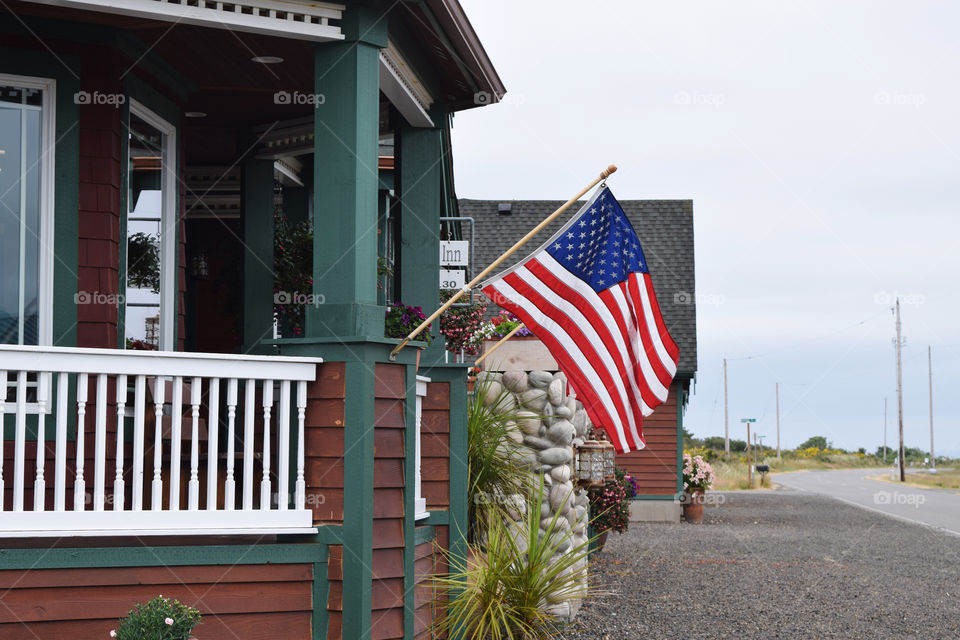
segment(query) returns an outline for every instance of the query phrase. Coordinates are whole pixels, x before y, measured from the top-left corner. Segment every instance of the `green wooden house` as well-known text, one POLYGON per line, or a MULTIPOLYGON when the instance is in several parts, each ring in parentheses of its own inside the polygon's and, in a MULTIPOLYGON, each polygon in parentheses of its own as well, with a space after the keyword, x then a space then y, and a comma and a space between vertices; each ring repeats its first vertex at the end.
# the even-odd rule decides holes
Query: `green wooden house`
POLYGON ((457 0, 331 3, 294 0, 10 0, 0 10, 0 535, 0 638, 104 638, 133 604, 164 594, 201 609, 197 638, 422 638, 434 613, 423 576, 443 568, 438 547, 459 549, 465 528, 465 367, 445 364, 441 339, 388 356, 398 341, 384 338, 385 296, 427 309, 438 305, 440 217, 456 215, 450 152, 451 114, 498 101, 505 90, 457 0))

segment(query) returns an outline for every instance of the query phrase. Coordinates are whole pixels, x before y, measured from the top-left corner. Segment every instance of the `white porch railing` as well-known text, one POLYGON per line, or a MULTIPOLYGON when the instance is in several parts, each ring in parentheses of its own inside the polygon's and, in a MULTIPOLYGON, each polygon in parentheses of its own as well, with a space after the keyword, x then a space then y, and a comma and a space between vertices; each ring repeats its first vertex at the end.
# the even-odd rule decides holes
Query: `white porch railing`
POLYGON ((307 382, 314 380, 321 359, 0 345, 0 537, 59 536, 260 534, 316 532, 305 500, 304 433, 307 382))

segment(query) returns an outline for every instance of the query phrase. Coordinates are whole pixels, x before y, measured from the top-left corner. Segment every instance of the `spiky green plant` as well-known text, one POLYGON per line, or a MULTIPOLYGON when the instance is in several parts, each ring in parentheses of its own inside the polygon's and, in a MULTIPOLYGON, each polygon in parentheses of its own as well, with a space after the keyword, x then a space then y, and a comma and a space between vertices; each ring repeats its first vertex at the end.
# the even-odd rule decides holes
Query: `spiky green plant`
POLYGON ((445 615, 434 621, 433 628, 439 633, 471 640, 540 640, 554 635, 558 621, 549 607, 591 595, 585 577, 589 541, 572 546, 573 531, 560 525, 562 515, 555 513, 545 531, 540 531, 540 510, 544 493, 542 481, 519 524, 497 519, 490 520, 484 545, 470 544, 466 559, 445 551, 451 572, 431 578, 434 587, 442 596, 436 603, 445 609, 445 615))
POLYGON ((490 376, 481 374, 478 378, 468 405, 467 432, 468 496, 468 540, 473 541, 482 540, 490 520, 506 517, 505 512, 515 510, 512 505, 515 496, 528 496, 531 492, 529 470, 519 463, 522 457, 520 446, 510 438, 510 432, 517 428, 518 409, 512 395, 490 376))
POLYGON ((201 615, 197 609, 161 595, 145 604, 139 602, 120 623, 117 629, 110 632, 110 636, 122 640, 187 640, 193 629, 200 623, 201 615))

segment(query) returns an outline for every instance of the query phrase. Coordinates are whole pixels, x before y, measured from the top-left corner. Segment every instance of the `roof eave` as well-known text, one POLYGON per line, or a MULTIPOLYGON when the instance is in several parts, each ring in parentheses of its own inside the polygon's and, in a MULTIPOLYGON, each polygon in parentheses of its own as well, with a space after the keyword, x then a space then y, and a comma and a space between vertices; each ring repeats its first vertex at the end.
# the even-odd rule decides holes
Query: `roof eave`
POLYGON ((484 91, 490 94, 491 98, 490 102, 497 102, 506 94, 506 89, 484 48, 458 0, 426 0, 427 5, 434 15, 459 55, 473 75, 479 91, 484 91))

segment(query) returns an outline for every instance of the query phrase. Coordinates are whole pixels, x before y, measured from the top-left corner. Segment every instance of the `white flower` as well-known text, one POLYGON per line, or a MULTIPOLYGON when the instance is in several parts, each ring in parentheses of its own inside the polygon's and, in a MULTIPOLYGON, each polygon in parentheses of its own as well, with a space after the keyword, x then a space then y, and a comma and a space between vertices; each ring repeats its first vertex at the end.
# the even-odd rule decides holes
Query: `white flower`
POLYGON ((116 632, 115 630, 111 630, 109 633, 110 637, 116 637, 116 632))
POLYGON ((174 620, 172 618, 168 617, 163 621, 168 625, 171 626, 174 624, 174 620))

